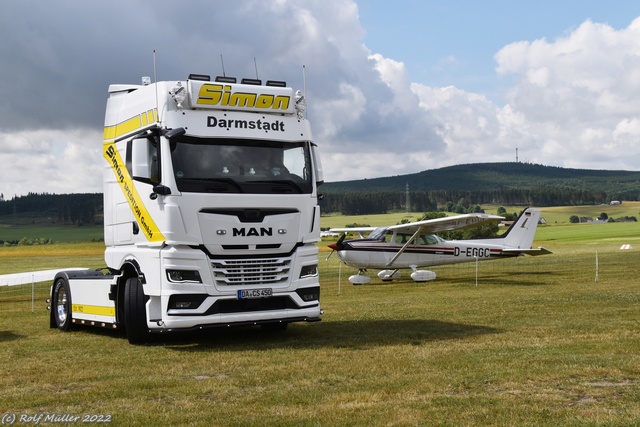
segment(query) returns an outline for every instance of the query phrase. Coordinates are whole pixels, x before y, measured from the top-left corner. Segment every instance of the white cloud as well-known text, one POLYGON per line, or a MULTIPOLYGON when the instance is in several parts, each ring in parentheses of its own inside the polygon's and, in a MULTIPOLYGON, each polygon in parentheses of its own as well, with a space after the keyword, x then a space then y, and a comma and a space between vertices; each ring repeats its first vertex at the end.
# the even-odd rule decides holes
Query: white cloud
POLYGON ((528 42, 519 42, 506 46, 495 55, 498 74, 521 76, 520 81, 512 88, 508 97, 508 102, 524 110, 535 109, 544 111, 544 117, 553 120, 559 111, 564 111, 563 115, 574 113, 578 105, 586 103, 589 108, 580 112, 589 112, 591 117, 603 114, 618 114, 617 109, 608 110, 621 102, 630 100, 637 95, 640 88, 640 81, 638 75, 640 68, 640 19, 636 19, 627 29, 616 31, 607 25, 586 21, 571 33, 553 42, 548 42, 544 39, 528 42), (567 113, 567 103, 570 107, 567 113))
POLYGON ((536 129, 535 140, 543 144, 542 151, 533 156, 541 163, 571 167, 594 168, 614 168, 637 169, 639 165, 638 151, 623 143, 621 138, 627 125, 637 121, 640 116, 640 106, 636 101, 640 95, 640 17, 625 29, 616 30, 607 25, 586 21, 573 31, 552 42, 542 39, 529 42, 520 42, 507 45, 495 55, 498 74, 514 76, 516 83, 508 92, 507 101, 512 109, 522 115, 528 123, 528 129, 536 129))
POLYGON ((381 110, 381 113, 388 114, 394 111, 401 111, 406 114, 410 114, 420 102, 411 89, 411 83, 407 74, 404 63, 392 59, 386 58, 379 54, 374 54, 367 57, 374 62, 373 68, 379 73, 380 79, 392 92, 393 99, 386 107, 381 110))
POLYGON ((102 132, 84 129, 74 130, 41 129, 33 131, 21 131, 9 133, 0 132, 0 147, 4 147, 0 154, 2 165, 0 169, 0 191, 7 199, 17 195, 25 195, 30 192, 39 193, 81 193, 102 191, 102 160, 101 156, 102 132))

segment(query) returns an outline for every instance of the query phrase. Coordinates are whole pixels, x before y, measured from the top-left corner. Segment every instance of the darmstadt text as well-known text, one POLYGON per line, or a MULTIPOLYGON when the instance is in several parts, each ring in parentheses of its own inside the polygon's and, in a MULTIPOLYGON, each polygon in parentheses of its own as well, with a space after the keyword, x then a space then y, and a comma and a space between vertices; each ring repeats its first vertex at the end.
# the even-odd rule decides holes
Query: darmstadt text
POLYGON ((277 120, 273 121, 261 120, 243 120, 218 118, 214 116, 207 116, 207 127, 218 127, 228 129, 239 129, 262 130, 266 132, 272 131, 279 132, 285 132, 284 122, 277 120))

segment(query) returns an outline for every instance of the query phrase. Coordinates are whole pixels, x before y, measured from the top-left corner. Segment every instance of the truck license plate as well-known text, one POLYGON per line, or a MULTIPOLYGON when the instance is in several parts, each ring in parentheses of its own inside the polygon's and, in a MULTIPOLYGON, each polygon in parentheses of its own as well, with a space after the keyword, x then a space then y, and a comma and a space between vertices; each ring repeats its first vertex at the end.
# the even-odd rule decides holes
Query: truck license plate
POLYGON ((262 289, 237 290, 238 299, 252 299, 267 298, 272 296, 272 288, 264 288, 262 289))

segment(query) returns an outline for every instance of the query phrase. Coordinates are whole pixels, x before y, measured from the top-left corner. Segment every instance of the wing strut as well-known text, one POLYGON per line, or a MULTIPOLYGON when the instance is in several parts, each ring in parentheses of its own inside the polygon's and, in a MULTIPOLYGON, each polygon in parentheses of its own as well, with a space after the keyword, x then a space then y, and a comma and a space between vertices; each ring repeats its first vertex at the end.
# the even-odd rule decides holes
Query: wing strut
POLYGON ((387 266, 391 266, 395 261, 405 250, 415 239, 420 233, 422 229, 422 227, 418 227, 416 231, 412 236, 404 245, 394 256, 386 265, 387 266))

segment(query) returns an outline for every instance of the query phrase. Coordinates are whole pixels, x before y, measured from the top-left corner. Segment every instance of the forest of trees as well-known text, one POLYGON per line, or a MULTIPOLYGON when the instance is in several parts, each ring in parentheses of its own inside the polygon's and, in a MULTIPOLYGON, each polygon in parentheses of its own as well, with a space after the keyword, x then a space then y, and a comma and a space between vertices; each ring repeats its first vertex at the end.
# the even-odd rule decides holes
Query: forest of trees
POLYGON ((103 197, 102 193, 74 194, 63 194, 59 195, 44 193, 30 193, 25 196, 17 196, 9 200, 0 197, 0 218, 9 223, 20 223, 40 221, 46 219, 50 222, 66 224, 85 225, 101 223, 103 216, 103 197))
MULTIPOLYGON (((408 210, 416 212, 434 211, 443 209, 454 212, 461 213, 461 208, 467 208, 472 205, 492 204, 497 205, 557 206, 586 205, 608 203, 609 197, 605 192, 563 189, 528 190, 514 189, 473 191, 450 190, 416 191, 409 193, 410 206, 408 210), (454 210, 446 209, 447 204, 453 204, 461 206, 454 210)), ((322 213, 340 212, 345 215, 377 214, 397 210, 406 210, 406 194, 402 191, 365 191, 357 192, 353 191, 339 192, 325 191, 323 199, 320 203, 322 213)), ((637 200, 629 197, 623 200, 637 200)))

